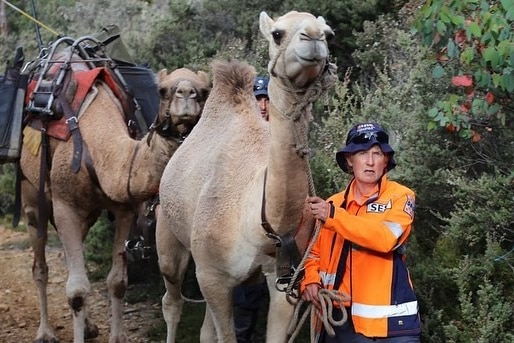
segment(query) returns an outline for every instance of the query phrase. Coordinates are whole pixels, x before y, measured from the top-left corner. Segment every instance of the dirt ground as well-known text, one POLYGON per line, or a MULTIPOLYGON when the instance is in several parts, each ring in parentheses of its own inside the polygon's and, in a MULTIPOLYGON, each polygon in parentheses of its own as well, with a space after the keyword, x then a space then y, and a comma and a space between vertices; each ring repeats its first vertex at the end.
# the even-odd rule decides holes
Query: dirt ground
MULTIPOLYGON (((7 229, 0 225, 0 343, 24 343, 33 341, 39 324, 39 307, 37 293, 31 274, 32 258, 31 248, 27 248, 28 236, 27 232, 18 232, 7 229)), ((49 272, 48 299, 50 320, 61 343, 73 342, 73 328, 71 314, 65 296, 65 288, 67 273, 62 248, 48 248, 47 253, 49 272)), ((130 341, 139 343, 154 342, 147 338, 148 330, 157 324, 162 318, 160 303, 147 301, 134 304, 126 304, 124 318, 125 328, 130 341)), ((100 332, 99 337, 87 342, 98 343, 108 342, 109 332, 109 316, 110 312, 108 295, 104 281, 92 283, 92 293, 89 300, 93 320, 98 325, 100 332)))

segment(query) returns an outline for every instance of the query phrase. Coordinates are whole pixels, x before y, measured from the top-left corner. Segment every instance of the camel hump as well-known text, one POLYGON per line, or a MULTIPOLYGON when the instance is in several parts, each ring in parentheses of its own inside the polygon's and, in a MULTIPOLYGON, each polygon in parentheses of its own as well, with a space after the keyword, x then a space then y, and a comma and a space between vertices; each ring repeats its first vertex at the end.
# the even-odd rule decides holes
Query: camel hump
POLYGON ((247 63, 234 60, 229 61, 217 60, 212 63, 213 83, 213 93, 217 93, 219 92, 233 100, 237 102, 244 101, 240 98, 241 94, 245 98, 249 95, 253 96, 253 85, 256 74, 255 68, 247 63))

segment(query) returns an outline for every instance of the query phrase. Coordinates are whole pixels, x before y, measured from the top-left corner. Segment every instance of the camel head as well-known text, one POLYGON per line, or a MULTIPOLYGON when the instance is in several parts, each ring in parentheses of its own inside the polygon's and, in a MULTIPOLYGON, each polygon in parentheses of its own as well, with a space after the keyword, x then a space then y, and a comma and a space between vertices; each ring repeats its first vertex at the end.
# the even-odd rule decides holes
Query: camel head
POLYGON ((269 54, 270 60, 268 68, 271 76, 280 78, 286 85, 291 84, 297 89, 307 88, 323 72, 329 56, 327 40, 331 39, 334 35, 331 27, 327 25, 323 17, 316 17, 309 13, 292 11, 280 17, 275 21, 268 16, 266 12, 260 12, 260 31, 269 42, 269 54))
POLYGON ((211 83, 208 74, 202 71, 194 72, 186 68, 179 68, 170 73, 165 68, 158 73, 158 87, 160 98, 159 122, 163 122, 166 116, 170 116, 171 122, 178 130, 183 135, 188 134, 192 129, 199 119, 211 88, 211 83))

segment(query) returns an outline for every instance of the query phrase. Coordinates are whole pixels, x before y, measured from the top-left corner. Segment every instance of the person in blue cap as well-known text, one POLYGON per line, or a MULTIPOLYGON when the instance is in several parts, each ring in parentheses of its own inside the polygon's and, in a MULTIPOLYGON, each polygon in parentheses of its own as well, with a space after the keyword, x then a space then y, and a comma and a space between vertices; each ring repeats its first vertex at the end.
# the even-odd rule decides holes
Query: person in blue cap
POLYGON ((254 94, 257 100, 259 109, 262 117, 264 119, 267 121, 269 120, 269 112, 268 114, 269 100, 268 90, 269 78, 259 76, 255 78, 254 87, 254 94))
POLYGON ((417 300, 406 263, 406 243, 411 233, 415 207, 415 193, 407 187, 387 178, 387 172, 395 167, 394 150, 389 144, 389 136, 377 123, 359 123, 349 130, 345 146, 336 153, 336 161, 341 169, 353 177, 345 189, 324 200, 318 197, 308 197, 306 201, 314 217, 322 223, 321 231, 305 262, 305 275, 300 288, 302 298, 320 309, 323 298, 318 295, 320 289, 337 291, 347 295, 332 310, 333 320, 341 320, 347 312, 348 317, 343 325, 334 327, 335 336, 331 336, 325 328, 320 328, 318 342, 325 343, 350 342, 357 343, 419 343, 421 328, 417 300))
MULTIPOLYGON (((267 299, 267 286, 263 275, 260 272, 256 283, 239 285, 234 290, 234 319, 236 338, 238 343, 251 343, 254 339, 256 325, 260 308, 264 305, 264 300, 267 299)), ((257 76, 254 82, 254 92, 262 118, 267 121, 269 120, 268 109, 269 104, 268 87, 269 79, 265 77, 257 76)))

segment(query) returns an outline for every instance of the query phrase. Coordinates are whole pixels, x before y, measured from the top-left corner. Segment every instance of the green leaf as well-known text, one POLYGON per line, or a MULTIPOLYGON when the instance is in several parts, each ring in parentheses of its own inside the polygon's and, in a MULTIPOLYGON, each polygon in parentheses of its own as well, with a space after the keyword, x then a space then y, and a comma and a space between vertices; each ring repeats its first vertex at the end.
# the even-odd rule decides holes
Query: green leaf
POLYGON ((452 22, 451 15, 449 11, 448 6, 447 8, 446 6, 442 8, 440 14, 440 21, 445 22, 443 23, 448 24, 452 22))
POLYGON ((468 27, 467 31, 468 31, 473 35, 476 37, 481 37, 482 34, 480 26, 477 23, 473 22, 472 21, 468 27))
POLYGON ((449 38, 447 45, 447 49, 448 55, 450 58, 454 58, 458 56, 459 51, 458 47, 451 38, 450 40, 449 38))
POLYGON ((494 105, 489 106, 486 113, 490 116, 495 114, 499 112, 500 108, 500 105, 497 103, 492 104, 494 105))
POLYGON ((437 23, 436 28, 437 26, 437 31, 442 35, 444 36, 446 34, 447 28, 445 23, 441 20, 440 19, 437 23))
POLYGON ((432 72, 432 76, 437 79, 441 78, 444 74, 444 68, 439 64, 437 64, 434 68, 432 72))
POLYGON ((511 47, 511 42, 507 40, 502 40, 504 41, 500 41, 497 47, 498 52, 502 55, 505 56, 509 56, 511 52, 512 48, 511 47))
POLYGON ((498 38, 501 41, 506 41, 510 39, 511 35, 511 31, 507 29, 502 29, 498 38))
POLYGON ((493 73, 492 77, 493 85, 497 88, 503 88, 503 82, 502 75, 501 75, 497 73, 493 73))
POLYGON ((460 61, 465 64, 469 64, 468 65, 473 61, 474 57, 474 48, 470 47, 467 47, 462 53, 460 57, 460 61))
POLYGON ((484 108, 486 104, 486 103, 483 99, 479 99, 475 98, 472 102, 472 109, 471 107, 472 113, 476 114, 474 115, 479 115, 484 112, 484 108))
POLYGON ((428 131, 432 131, 438 128, 437 124, 433 121, 429 121, 427 125, 427 129, 428 131))
POLYGON ((509 21, 514 21, 514 6, 512 7, 510 7, 507 11, 505 15, 506 19, 511 20, 509 21))
POLYGON ((505 10, 509 10, 514 8, 514 0, 500 0, 501 4, 505 10))
POLYGON ((462 27, 465 22, 465 20, 464 16, 458 15, 452 15, 451 18, 453 24, 460 27, 461 25, 462 27))
POLYGON ((514 91, 514 78, 512 74, 513 73, 505 73, 502 78, 503 80, 503 85, 506 91, 510 92, 514 91))
POLYGON ((477 70, 474 75, 476 80, 477 84, 481 87, 487 88, 490 87, 491 81, 491 74, 486 70, 477 70))
POLYGON ((434 118, 436 117, 439 112, 440 111, 436 108, 431 108, 428 112, 429 117, 434 118))
POLYGON ((493 47, 489 47, 485 49, 483 55, 484 60, 489 61, 492 67, 496 67, 498 64, 499 55, 497 50, 493 47))

